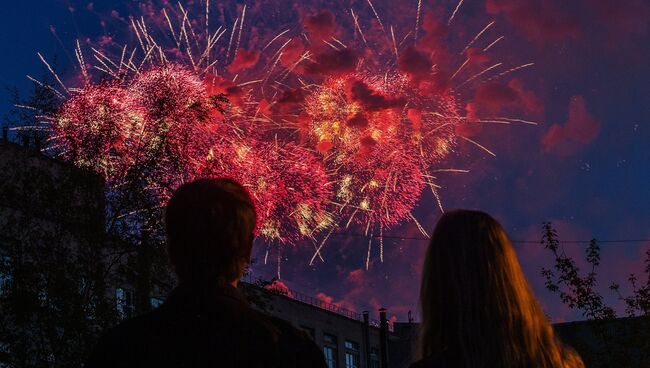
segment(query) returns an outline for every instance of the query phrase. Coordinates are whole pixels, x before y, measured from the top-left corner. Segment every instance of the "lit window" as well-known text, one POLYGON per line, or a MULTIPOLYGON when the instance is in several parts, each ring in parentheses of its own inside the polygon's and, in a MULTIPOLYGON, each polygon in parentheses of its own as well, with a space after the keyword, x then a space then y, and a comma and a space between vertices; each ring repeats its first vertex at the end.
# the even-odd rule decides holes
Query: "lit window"
POLYGON ((345 360, 346 368, 359 368, 360 366, 359 344, 357 342, 346 340, 345 343, 345 360))
POLYGON ((164 299, 160 297, 152 297, 150 300, 151 305, 152 309, 154 309, 158 308, 164 304, 164 299))
POLYGON ((116 288, 116 307, 118 315, 121 319, 128 318, 132 317, 134 309, 133 292, 122 288, 116 288))
POLYGON ((325 361, 328 368, 337 368, 338 349, 337 342, 337 337, 333 335, 328 334, 324 334, 324 345, 323 349, 325 357, 325 361))

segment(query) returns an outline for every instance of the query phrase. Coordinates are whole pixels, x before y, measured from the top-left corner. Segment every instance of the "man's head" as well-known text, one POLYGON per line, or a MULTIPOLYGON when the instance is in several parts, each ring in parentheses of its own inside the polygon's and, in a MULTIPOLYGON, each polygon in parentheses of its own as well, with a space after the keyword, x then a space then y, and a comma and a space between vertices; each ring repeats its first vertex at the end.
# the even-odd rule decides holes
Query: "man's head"
POLYGON ((221 179, 200 179, 182 186, 173 194, 166 208, 165 219, 169 255, 172 263, 181 282, 196 283, 219 281, 230 283, 239 279, 250 258, 256 222, 256 212, 250 196, 242 186, 233 180, 220 178, 221 179))

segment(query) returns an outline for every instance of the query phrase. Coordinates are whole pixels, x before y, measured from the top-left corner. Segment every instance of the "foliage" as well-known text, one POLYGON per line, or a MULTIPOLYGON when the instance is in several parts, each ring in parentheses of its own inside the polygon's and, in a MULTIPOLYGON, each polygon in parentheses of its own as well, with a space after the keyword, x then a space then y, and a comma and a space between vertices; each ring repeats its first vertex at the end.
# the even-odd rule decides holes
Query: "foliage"
POLYGON ((587 366, 592 367, 637 367, 650 365, 650 276, 650 250, 647 254, 645 272, 647 280, 643 286, 639 285, 637 276, 632 274, 628 277, 633 295, 623 296, 619 285, 613 282, 610 287, 626 305, 626 318, 618 318, 614 308, 608 305, 598 288, 597 270, 601 263, 600 248, 595 238, 591 240, 585 252, 585 260, 589 268, 588 272, 582 273, 575 260, 564 252, 556 230, 550 222, 543 222, 541 244, 554 255, 554 264, 552 268, 543 268, 541 272, 548 290, 558 295, 563 303, 571 309, 579 310, 588 321, 587 331, 582 331, 580 336, 573 336, 573 345, 583 357, 587 366))

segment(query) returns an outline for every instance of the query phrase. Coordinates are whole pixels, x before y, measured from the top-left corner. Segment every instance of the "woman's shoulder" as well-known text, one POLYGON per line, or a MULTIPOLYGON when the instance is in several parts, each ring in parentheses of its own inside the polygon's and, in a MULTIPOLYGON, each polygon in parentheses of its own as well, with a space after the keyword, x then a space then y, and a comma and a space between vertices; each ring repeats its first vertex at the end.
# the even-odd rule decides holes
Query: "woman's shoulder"
POLYGON ((440 356, 431 356, 415 362, 411 364, 409 368, 444 368, 448 366, 444 363, 444 359, 440 356))

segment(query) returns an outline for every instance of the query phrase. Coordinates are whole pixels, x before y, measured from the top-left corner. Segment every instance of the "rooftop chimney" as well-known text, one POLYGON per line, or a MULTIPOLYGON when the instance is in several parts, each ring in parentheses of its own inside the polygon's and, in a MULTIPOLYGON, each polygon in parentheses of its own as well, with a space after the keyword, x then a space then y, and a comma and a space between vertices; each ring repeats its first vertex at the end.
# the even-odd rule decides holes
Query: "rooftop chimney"
POLYGON ((379 309, 380 321, 380 345, 381 363, 380 368, 388 368, 388 353, 387 349, 388 337, 388 322, 386 316, 386 309, 384 308, 379 309))

